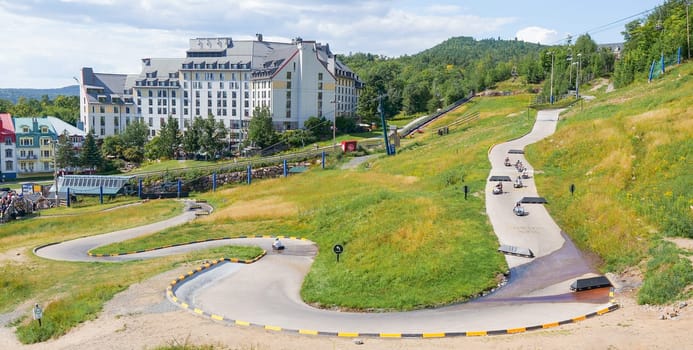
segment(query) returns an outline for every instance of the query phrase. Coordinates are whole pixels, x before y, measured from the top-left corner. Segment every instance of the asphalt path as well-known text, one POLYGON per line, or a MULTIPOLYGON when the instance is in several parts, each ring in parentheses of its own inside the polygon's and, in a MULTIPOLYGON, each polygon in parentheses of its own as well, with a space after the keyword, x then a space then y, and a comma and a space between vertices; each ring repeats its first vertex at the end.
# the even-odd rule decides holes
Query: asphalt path
MULTIPOLYGON (((470 302, 410 312, 381 312, 365 313, 318 309, 304 303, 300 296, 300 288, 317 252, 317 246, 310 241, 285 239, 286 250, 281 252, 271 251, 272 238, 246 238, 214 241, 164 249, 138 254, 102 258, 90 257, 86 252, 99 246, 148 234, 192 220, 197 216, 187 203, 183 214, 168 220, 136 228, 44 246, 34 250, 37 255, 49 259, 73 261, 120 261, 149 258, 230 244, 259 246, 268 251, 267 255, 253 264, 222 263, 204 273, 199 273, 176 287, 176 297, 197 309, 229 319, 288 329, 305 329, 326 332, 389 333, 419 333, 464 332, 528 327, 572 319, 608 307, 609 295, 602 290, 589 292, 571 293, 568 286, 577 278, 594 275, 591 266, 551 218, 543 204, 524 204, 530 215, 519 217, 512 213, 513 205, 524 196, 538 196, 534 183, 534 170, 522 155, 511 154, 513 164, 519 158, 528 169, 532 178, 523 180, 525 187, 516 190, 507 182, 502 195, 491 194, 494 183, 488 182, 486 190, 487 214, 500 243, 531 249, 536 258, 506 256, 511 273, 509 283, 489 295, 470 302)), ((519 174, 514 167, 505 167, 504 162, 509 150, 519 150, 552 134, 555 130, 560 111, 540 111, 532 131, 526 136, 493 147, 488 154, 492 167, 490 175, 507 175, 514 179, 519 174)))

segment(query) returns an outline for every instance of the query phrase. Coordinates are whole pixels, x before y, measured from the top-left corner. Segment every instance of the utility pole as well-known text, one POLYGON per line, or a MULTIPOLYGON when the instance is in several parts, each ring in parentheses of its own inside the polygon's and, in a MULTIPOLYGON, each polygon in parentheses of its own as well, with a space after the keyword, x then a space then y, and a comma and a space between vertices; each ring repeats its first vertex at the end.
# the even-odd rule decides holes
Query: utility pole
POLYGON ((55 198, 55 203, 56 207, 59 207, 59 198, 58 181, 58 177, 57 156, 57 149, 58 141, 57 139, 53 141, 53 147, 54 169, 54 176, 55 198))
POLYGON ((687 31, 687 36, 688 56, 689 61, 691 58, 690 36, 690 28, 689 13, 689 9, 690 1, 688 0, 686 2, 686 11, 687 27, 686 25, 687 31))
POLYGON ((333 105, 333 123, 332 127, 333 135, 333 153, 335 153, 336 149, 336 120, 337 104, 337 100, 332 100, 334 101, 330 101, 333 105))
POLYGON ((579 99, 579 85, 580 77, 579 75, 581 67, 581 58, 582 54, 580 53, 578 53, 578 64, 576 78, 576 99, 579 99))
POLYGON ((378 110, 380 113, 381 121, 383 129, 383 133, 386 151, 386 153, 388 156, 392 155, 388 138, 388 128, 386 124, 385 118, 384 109, 382 105, 382 96, 381 94, 378 98, 378 110))
POLYGON ((552 58, 551 61, 551 68, 550 87, 550 103, 553 104, 554 102, 554 91, 553 87, 554 67, 554 58, 555 56, 553 52, 549 51, 548 54, 550 54, 552 58))

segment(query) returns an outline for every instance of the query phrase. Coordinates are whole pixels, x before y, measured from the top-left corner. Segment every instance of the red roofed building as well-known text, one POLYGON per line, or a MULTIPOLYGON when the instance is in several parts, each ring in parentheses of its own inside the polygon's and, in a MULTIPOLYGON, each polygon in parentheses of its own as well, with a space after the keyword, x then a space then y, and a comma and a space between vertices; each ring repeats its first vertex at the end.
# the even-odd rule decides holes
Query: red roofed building
POLYGON ((0 113, 0 171, 1 175, 0 177, 3 181, 6 179, 15 179, 17 175, 15 162, 16 156, 16 136, 13 122, 10 114, 4 113, 0 113))

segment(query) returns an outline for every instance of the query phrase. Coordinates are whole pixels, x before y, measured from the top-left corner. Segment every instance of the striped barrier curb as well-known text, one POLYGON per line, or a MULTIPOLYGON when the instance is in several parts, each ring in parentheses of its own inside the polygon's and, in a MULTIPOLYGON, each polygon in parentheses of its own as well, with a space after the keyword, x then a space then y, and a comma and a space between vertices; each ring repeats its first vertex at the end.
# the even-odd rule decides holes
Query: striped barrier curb
MULTIPOLYGON (((265 325, 248 321, 231 319, 222 315, 211 313, 187 303, 176 296, 175 291, 184 283, 194 276, 208 271, 222 263, 227 262, 249 264, 254 263, 266 255, 266 250, 255 259, 245 260, 230 258, 223 258, 204 264, 193 270, 181 275, 170 283, 166 290, 167 299, 178 306, 195 314, 204 317, 233 326, 250 327, 258 327, 269 331, 290 333, 303 335, 341 337, 350 338, 362 337, 392 339, 411 338, 426 339, 452 337, 472 337, 516 334, 536 330, 547 329, 578 322, 597 316, 603 315, 619 308, 619 304, 611 303, 606 307, 590 313, 578 316, 565 320, 526 327, 522 327, 494 330, 447 332, 403 333, 345 332, 325 331, 306 329, 294 329, 271 325, 265 325)), ((306 240, 302 238, 280 236, 255 236, 255 238, 277 238, 306 240)))
POLYGON ((231 236, 211 238, 192 241, 179 243, 176 243, 163 246, 149 248, 133 251, 113 253, 93 253, 90 251, 86 254, 91 257, 113 257, 129 255, 142 253, 165 249, 182 246, 222 240, 228 240, 248 238, 269 238, 292 239, 305 241, 308 239, 299 237, 278 235, 277 236, 269 235, 243 235, 231 237, 231 236))

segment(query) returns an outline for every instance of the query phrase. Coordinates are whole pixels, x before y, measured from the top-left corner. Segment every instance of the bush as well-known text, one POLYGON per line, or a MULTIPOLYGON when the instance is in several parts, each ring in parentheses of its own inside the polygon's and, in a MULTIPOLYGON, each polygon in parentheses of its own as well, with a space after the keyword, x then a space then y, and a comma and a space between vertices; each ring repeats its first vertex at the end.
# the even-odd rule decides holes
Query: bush
POLYGON ((648 263, 645 281, 638 294, 638 304, 663 304, 682 297, 686 286, 693 283, 693 269, 689 260, 680 256, 679 249, 672 243, 663 241, 650 250, 651 259, 648 263))

